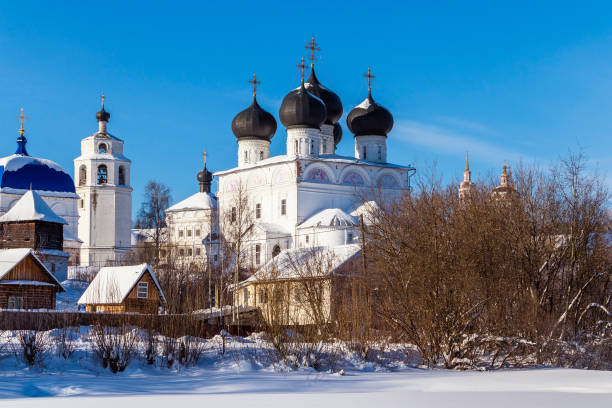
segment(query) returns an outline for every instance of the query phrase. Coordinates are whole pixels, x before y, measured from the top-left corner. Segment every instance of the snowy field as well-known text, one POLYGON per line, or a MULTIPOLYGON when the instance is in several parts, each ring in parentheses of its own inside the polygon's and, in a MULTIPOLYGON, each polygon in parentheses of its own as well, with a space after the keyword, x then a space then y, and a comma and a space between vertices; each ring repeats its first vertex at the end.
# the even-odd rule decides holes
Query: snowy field
POLYGON ((489 372, 458 372, 442 370, 404 369, 397 372, 357 372, 344 375, 299 372, 283 373, 249 370, 199 370, 179 375, 157 374, 135 371, 123 376, 105 375, 94 376, 89 373, 72 373, 68 375, 41 374, 21 374, 0 378, 0 407, 61 407, 106 408, 139 407, 164 408, 221 406, 226 407, 436 407, 557 407, 612 407, 612 372, 559 369, 535 369, 489 372))
MULTIPOLYGON (((414 368, 416 362, 408 360, 401 348, 387 345, 387 351, 377 357, 375 362, 365 362, 346 349, 342 351, 344 375, 330 371, 318 372, 311 368, 290 369, 266 360, 266 346, 257 334, 245 339, 228 339, 226 355, 220 355, 220 336, 205 341, 205 350, 196 367, 163 368, 159 361, 152 365, 147 364, 140 353, 123 373, 114 374, 103 368, 93 354, 88 328, 81 327, 75 338, 76 352, 67 360, 56 357, 52 350, 39 367, 29 368, 6 347, 0 358, 0 407, 91 408, 116 408, 263 407, 268 408, 381 407, 550 407, 561 408, 612 407, 612 372, 539 368, 477 372, 468 372, 414 368)), ((65 281, 67 292, 58 296, 58 309, 76 310, 76 301, 86 287, 86 283, 78 281, 65 281)), ((16 338, 9 336, 2 340, 15 345, 16 338)))

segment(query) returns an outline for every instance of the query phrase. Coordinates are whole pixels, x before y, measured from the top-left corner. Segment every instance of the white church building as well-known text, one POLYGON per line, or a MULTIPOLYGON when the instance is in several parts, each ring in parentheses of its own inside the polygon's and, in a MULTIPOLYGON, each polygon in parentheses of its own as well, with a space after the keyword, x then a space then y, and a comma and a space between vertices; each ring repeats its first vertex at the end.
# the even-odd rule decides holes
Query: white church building
MULTIPOLYGON (((387 136, 393 126, 393 117, 389 111, 374 101, 369 85, 367 97, 350 112, 346 124, 354 136, 354 156, 347 157, 336 154, 336 148, 342 137, 342 128, 339 122, 344 110, 339 96, 318 82, 313 63, 308 80, 304 81, 304 65, 302 60, 302 79, 300 85, 284 97, 278 116, 286 129, 286 154, 270 157, 270 143, 277 130, 277 123, 273 115, 263 109, 257 102, 256 94, 257 80, 248 81, 254 85, 252 104, 233 118, 232 130, 237 140, 237 166, 213 174, 218 180, 217 196, 203 190, 170 208, 167 216, 170 241, 173 245, 193 245, 194 249, 183 253, 187 261, 197 262, 195 248, 202 244, 199 256, 206 247, 206 231, 214 233, 217 227, 222 238, 237 217, 238 195, 247 197, 249 213, 253 223, 246 240, 251 267, 257 270, 285 250, 309 247, 332 247, 358 244, 360 234, 359 215, 364 213, 366 205, 377 205, 373 200, 398 198, 410 189, 410 178, 415 172, 414 167, 388 163, 387 158, 387 136)), ((373 77, 368 70, 368 85, 373 77)))
POLYGON ((359 241, 359 208, 363 203, 379 197, 386 199, 396 198, 409 189, 414 167, 387 163, 387 135, 393 127, 393 117, 389 111, 375 102, 369 88, 367 98, 350 112, 347 118, 348 127, 354 135, 355 153, 353 157, 339 156, 335 152, 342 135, 342 128, 338 122, 344 110, 339 97, 320 83, 311 64, 310 77, 297 88, 289 92, 282 101, 279 117, 286 130, 286 154, 270 157, 270 142, 278 127, 275 118, 259 106, 254 92, 252 104, 233 119, 232 130, 237 139, 237 167, 214 173, 218 180, 218 201, 221 220, 228 220, 228 215, 236 211, 237 195, 241 189, 247 195, 255 226, 250 242, 253 268, 260 267, 283 250, 302 247, 350 245, 359 241))
POLYGON ((104 95, 102 95, 102 109, 95 115, 98 122, 98 131, 81 140, 81 155, 74 159, 74 173, 76 177, 76 193, 79 197, 78 208, 78 235, 82 242, 80 252, 80 264, 84 266, 105 266, 121 263, 131 250, 131 235, 132 189, 130 185, 130 161, 123 153, 124 141, 107 132, 107 125, 111 115, 104 108, 104 95))

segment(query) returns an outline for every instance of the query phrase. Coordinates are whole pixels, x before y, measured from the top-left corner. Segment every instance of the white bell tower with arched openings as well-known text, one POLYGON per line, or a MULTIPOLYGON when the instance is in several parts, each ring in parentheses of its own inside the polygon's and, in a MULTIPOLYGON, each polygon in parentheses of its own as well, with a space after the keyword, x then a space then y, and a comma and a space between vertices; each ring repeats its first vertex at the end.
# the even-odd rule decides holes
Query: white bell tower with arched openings
POLYGON ((104 110, 104 95, 102 95, 102 108, 96 115, 99 125, 98 132, 81 140, 81 155, 74 160, 76 192, 80 198, 78 205, 78 237, 83 241, 80 254, 80 264, 86 266, 101 266, 110 265, 120 262, 131 249, 131 237, 132 189, 130 185, 130 160, 123 155, 123 141, 109 134, 106 129, 110 114, 104 110))

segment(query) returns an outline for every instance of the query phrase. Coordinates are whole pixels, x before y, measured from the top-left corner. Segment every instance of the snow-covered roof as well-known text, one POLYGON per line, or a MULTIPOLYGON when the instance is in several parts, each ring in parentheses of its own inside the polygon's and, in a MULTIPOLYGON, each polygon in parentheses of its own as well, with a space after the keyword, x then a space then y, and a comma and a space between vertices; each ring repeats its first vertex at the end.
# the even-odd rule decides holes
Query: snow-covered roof
MULTIPOLYGON (((64 292, 64 288, 57 279, 35 255, 32 249, 26 248, 17 248, 15 249, 0 249, 0 281, 18 264, 26 257, 31 254, 34 259, 59 287, 64 292)), ((31 283, 36 281, 27 281, 31 283)))
POLYGON ((269 280, 288 280, 310 278, 318 278, 328 276, 333 274, 345 263, 359 254, 361 250, 360 246, 355 244, 350 244, 331 247, 314 247, 285 249, 278 255, 269 261, 263 266, 252 276, 246 280, 238 284, 238 287, 243 287, 251 283, 269 280))
POLYGON ((277 235, 288 235, 291 233, 289 229, 282 225, 274 223, 260 222, 255 222, 255 227, 263 230, 266 234, 277 235))
POLYGON ((368 201, 361 204, 354 210, 349 214, 359 221, 360 216, 363 215, 365 224, 370 225, 374 223, 373 216, 379 208, 378 202, 374 201, 368 201))
POLYGON ((6 189, 26 190, 30 188, 40 191, 63 193, 75 193, 75 187, 72 177, 58 164, 50 160, 44 159, 22 154, 14 154, 6 157, 0 158, 0 187, 4 193, 6 189))
POLYGON ((388 168, 409 169, 413 168, 410 166, 406 166, 389 163, 380 163, 363 160, 354 157, 337 155, 335 154, 325 154, 315 157, 308 157, 288 155, 281 155, 275 156, 249 164, 242 165, 241 167, 237 167, 222 171, 215 172, 214 175, 217 176, 228 174, 238 170, 257 168, 280 163, 288 163, 297 161, 312 162, 342 163, 345 164, 360 164, 388 168))
POLYGON ((309 218, 298 226, 298 228, 322 227, 351 226, 359 225, 356 218, 337 208, 330 208, 319 212, 309 218))
POLYGON ((166 212, 182 211, 189 210, 199 210, 212 209, 217 208, 217 200, 215 196, 210 193, 199 192, 174 205, 168 208, 166 212))
POLYGON ((162 302, 166 301, 161 288, 152 269, 148 264, 144 264, 127 266, 113 267, 102 267, 79 300, 77 304, 119 304, 123 302, 145 273, 148 271, 159 292, 162 302))
POLYGON ((28 190, 7 213, 0 217, 0 222, 34 221, 42 221, 63 224, 67 224, 67 222, 62 218, 56 215, 36 191, 28 190))

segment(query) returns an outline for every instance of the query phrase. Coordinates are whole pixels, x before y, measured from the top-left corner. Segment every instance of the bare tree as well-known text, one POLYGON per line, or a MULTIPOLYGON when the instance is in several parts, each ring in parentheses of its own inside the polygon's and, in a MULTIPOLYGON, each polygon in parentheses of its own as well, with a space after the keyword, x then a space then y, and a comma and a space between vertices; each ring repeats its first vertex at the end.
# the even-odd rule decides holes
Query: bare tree
POLYGON ((144 199, 140 208, 135 225, 136 228, 145 229, 149 231, 148 235, 153 242, 154 248, 152 263, 157 264, 160 258, 160 251, 163 244, 166 240, 166 211, 171 200, 171 196, 169 187, 157 181, 150 180, 145 187, 144 199))

